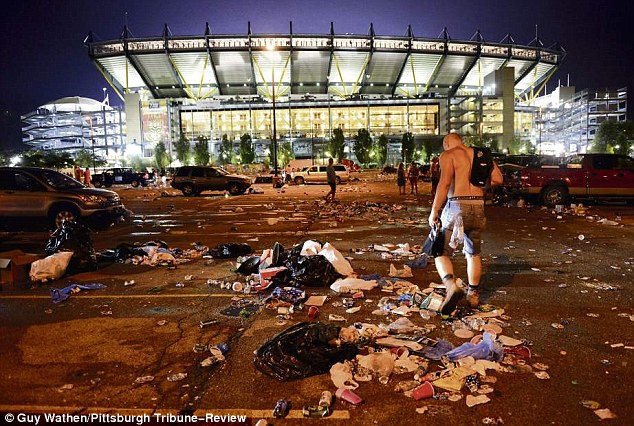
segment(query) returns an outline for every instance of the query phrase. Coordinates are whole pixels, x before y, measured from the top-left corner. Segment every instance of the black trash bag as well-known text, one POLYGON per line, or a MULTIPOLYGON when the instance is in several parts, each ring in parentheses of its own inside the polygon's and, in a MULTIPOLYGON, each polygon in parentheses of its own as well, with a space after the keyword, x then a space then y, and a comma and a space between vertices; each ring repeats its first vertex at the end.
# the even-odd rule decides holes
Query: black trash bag
POLYGON ((281 266, 284 261, 285 256, 283 256, 283 255, 285 251, 282 245, 278 242, 276 242, 273 247, 272 249, 271 258, 271 267, 276 267, 281 266))
POLYGON ((282 271, 274 276, 271 281, 273 286, 291 286, 298 287, 302 286, 315 287, 328 287, 335 281, 344 276, 337 272, 335 268, 325 257, 320 255, 306 256, 297 255, 287 259, 283 266, 287 267, 287 271, 282 271))
POLYGON ((292 326, 273 337, 263 344, 255 353, 254 364, 259 371, 280 381, 294 380, 328 372, 333 364, 354 358, 358 352, 358 348, 352 343, 343 343, 338 346, 335 342, 339 336, 340 327, 334 325, 317 322, 303 322, 292 326))
POLYGON ((247 276, 253 274, 258 273, 259 269, 259 265, 261 260, 260 256, 252 256, 241 263, 236 272, 247 276))
POLYGON ((50 256, 55 253, 65 251, 72 251, 73 255, 67 268, 67 272, 72 274, 78 272, 97 269, 97 260, 92 241, 92 237, 90 229, 84 225, 75 221, 67 220, 63 220, 60 227, 55 230, 51 235, 45 247, 45 253, 50 256))
POLYGON ((428 236, 423 245, 422 250, 423 253, 430 257, 434 257, 441 256, 443 252, 444 244, 444 240, 445 236, 440 221, 439 221, 433 225, 428 236))
POLYGON ((229 258, 235 258, 240 256, 244 256, 248 255, 252 253, 252 248, 248 244, 244 243, 223 243, 209 250, 209 254, 214 258, 218 258, 222 259, 229 258))

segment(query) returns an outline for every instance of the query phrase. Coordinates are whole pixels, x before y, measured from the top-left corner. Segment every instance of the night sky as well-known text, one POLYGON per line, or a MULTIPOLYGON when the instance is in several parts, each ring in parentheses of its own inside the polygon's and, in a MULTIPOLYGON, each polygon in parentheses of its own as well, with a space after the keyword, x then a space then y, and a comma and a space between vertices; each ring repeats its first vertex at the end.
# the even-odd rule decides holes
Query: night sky
MULTIPOLYGON (((568 52, 558 73, 551 79, 547 87, 550 92, 560 80, 563 85, 569 80, 576 88, 634 87, 634 2, 630 0, 591 1, 587 0, 482 1, 446 0, 442 2, 427 0, 359 1, 335 0, 278 0, 220 0, 216 1, 190 0, 106 0, 102 1, 74 0, 21 0, 3 6, 0 21, 3 35, 1 45, 0 110, 3 116, 24 114, 49 101, 68 96, 82 96, 101 100, 107 83, 89 60, 83 40, 91 29, 97 40, 118 39, 126 21, 133 37, 161 36, 164 24, 168 25, 173 35, 202 35, 208 21, 213 34, 246 34, 249 20, 254 33, 289 33, 289 21, 293 21, 293 33, 328 34, 331 20, 336 33, 367 34, 371 21, 377 35, 404 35, 409 23, 417 37, 437 37, 446 26, 452 39, 469 40, 479 28, 486 41, 498 42, 509 32, 518 44, 527 44, 535 39, 535 30, 546 48, 558 42, 568 52)), ((121 102, 109 88, 111 103, 121 102)), ((6 144, 6 132, 0 135, 0 144, 6 144)))

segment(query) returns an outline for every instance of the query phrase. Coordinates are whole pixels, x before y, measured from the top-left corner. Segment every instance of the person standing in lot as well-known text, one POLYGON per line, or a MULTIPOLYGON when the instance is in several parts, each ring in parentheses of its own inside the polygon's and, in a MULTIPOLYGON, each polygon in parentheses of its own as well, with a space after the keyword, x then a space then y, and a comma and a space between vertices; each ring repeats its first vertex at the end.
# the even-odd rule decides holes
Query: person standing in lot
MULTIPOLYGON (((435 266, 447 290, 447 295, 440 308, 441 314, 450 314, 464 295, 464 290, 455 282, 453 266, 450 257, 458 244, 462 243, 467 262, 467 274, 468 280, 467 301, 472 308, 479 304, 479 287, 481 276, 481 234, 486 224, 484 209, 484 189, 471 183, 472 170, 475 150, 464 145, 461 136, 456 133, 449 133, 443 140, 443 152, 439 158, 440 170, 440 178, 429 217, 429 226, 440 225, 445 233, 442 256, 435 257, 435 266)), ((502 175, 497 165, 493 161, 488 172, 490 186, 502 185, 502 175)))
POLYGON ((431 190, 431 197, 433 201, 435 195, 439 181, 440 177, 440 167, 438 157, 434 156, 431 162, 430 168, 431 190))
POLYGON ((86 167, 84 173, 84 185, 89 186, 91 186, 91 173, 89 167, 86 167))
POLYGON ((332 158, 329 158, 328 163, 327 170, 326 168, 327 182, 330 186, 330 190, 324 198, 326 202, 335 200, 336 186, 336 173, 333 166, 334 162, 332 158))
POLYGON ((406 182, 404 164, 403 162, 400 162, 397 171, 397 184, 399 188, 399 195, 405 195, 406 191, 406 182))
POLYGON ((83 173, 79 165, 75 165, 74 172, 74 177, 77 181, 82 182, 83 173))
POLYGON ((408 168, 407 174, 411 189, 411 194, 418 194, 418 190, 417 186, 419 171, 417 166, 415 162, 413 160, 408 168))

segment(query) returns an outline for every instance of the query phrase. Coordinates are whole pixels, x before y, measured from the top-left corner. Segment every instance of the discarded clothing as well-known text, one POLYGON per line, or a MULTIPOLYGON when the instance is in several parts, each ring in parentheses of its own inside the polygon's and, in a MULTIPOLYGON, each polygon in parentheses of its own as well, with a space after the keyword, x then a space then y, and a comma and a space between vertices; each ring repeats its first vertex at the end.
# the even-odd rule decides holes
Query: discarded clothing
POLYGON ((480 359, 499 361, 503 358, 504 354, 503 346, 499 343, 495 342, 494 337, 491 333, 485 332, 482 341, 477 344, 467 342, 456 348, 446 353, 446 355, 450 361, 453 361, 470 356, 477 360, 480 359))
POLYGON ((93 283, 84 285, 78 284, 73 284, 61 289, 53 288, 50 289, 51 297, 53 303, 59 303, 64 301, 68 299, 72 293, 77 293, 82 290, 91 290, 102 289, 106 288, 106 285, 99 283, 93 283))

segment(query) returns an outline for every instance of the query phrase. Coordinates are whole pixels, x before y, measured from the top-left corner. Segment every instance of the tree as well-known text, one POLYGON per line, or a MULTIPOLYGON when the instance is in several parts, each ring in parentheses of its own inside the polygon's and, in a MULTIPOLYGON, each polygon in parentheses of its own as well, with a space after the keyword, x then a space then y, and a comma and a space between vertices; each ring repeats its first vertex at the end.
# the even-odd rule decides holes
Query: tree
POLYGON ((377 142, 377 160, 379 164, 385 164, 387 158, 388 144, 388 139, 386 135, 382 133, 377 142))
POLYGON ((251 135, 245 132, 240 138, 239 151, 242 164, 250 164, 254 162, 255 158, 255 153, 253 147, 251 135))
POLYGON ((191 158, 191 149, 189 141, 185 135, 181 134, 179 138, 174 145, 175 150, 177 159, 184 165, 189 165, 191 158))
POLYGON ((357 134, 354 139, 354 143, 353 148, 355 154, 358 160, 363 164, 368 164, 374 156, 372 150, 372 140, 371 136, 367 130, 363 128, 358 130, 357 134))
POLYGON ((431 157, 433 152, 432 143, 431 139, 425 139, 423 142, 423 147, 425 155, 425 159, 426 163, 431 161, 431 157))
POLYGON ((519 154, 523 143, 520 137, 516 136, 514 136, 508 143, 508 154, 512 155, 515 154, 519 154))
POLYGON ((199 135, 196 142, 194 146, 194 163, 197 165, 205 166, 209 164, 210 157, 209 150, 208 137, 201 135, 199 135))
POLYGON ((611 121, 604 121, 599 127, 592 145, 590 151, 591 152, 599 153, 612 152, 624 155, 629 155, 631 149, 634 142, 634 122, 630 121, 619 122, 611 121))
POLYGON ((234 159, 234 155, 233 144, 228 138, 227 134, 223 134, 221 144, 219 151, 219 156, 221 164, 226 164, 233 163, 234 159))
POLYGON ((333 129, 333 134, 327 144, 326 148, 332 158, 339 164, 344 157, 345 139, 341 128, 333 129))
POLYGON ((411 132, 405 132, 402 137, 402 142, 401 146, 402 158, 405 163, 409 163, 413 160, 414 154, 415 145, 414 138, 411 132))
POLYGON ((157 169, 164 169, 169 165, 170 161, 169 154, 168 154, 164 143, 161 140, 156 146, 154 153, 154 158, 157 169))
MULTIPOLYGON (((289 163, 295 157, 291 142, 285 142, 278 145, 278 150, 277 154, 278 160, 278 169, 280 165, 285 165, 289 163)), ((273 164, 272 157, 273 154, 271 150, 269 157, 269 164, 273 164)))

